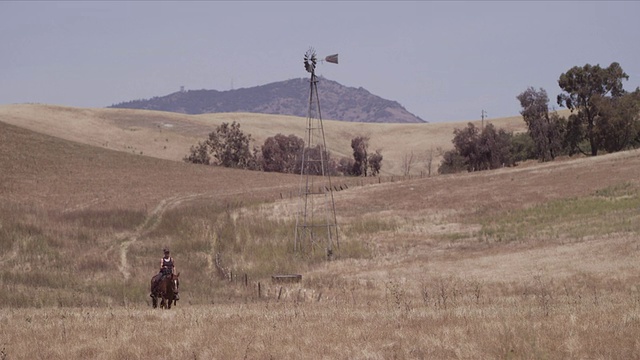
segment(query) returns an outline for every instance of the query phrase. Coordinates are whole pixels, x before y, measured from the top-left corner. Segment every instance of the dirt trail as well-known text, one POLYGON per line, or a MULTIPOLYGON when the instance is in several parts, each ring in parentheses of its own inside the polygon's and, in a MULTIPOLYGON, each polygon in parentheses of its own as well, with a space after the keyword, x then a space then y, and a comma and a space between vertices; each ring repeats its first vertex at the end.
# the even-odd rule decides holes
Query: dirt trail
POLYGON ((163 215, 166 211, 175 207, 183 203, 183 202, 207 196, 207 194, 190 194, 192 195, 175 196, 162 200, 151 212, 144 221, 135 231, 122 233, 117 236, 117 239, 122 241, 120 245, 120 261, 119 270, 127 281, 130 277, 130 272, 127 257, 129 247, 134 243, 142 236, 154 230, 160 223, 163 215))

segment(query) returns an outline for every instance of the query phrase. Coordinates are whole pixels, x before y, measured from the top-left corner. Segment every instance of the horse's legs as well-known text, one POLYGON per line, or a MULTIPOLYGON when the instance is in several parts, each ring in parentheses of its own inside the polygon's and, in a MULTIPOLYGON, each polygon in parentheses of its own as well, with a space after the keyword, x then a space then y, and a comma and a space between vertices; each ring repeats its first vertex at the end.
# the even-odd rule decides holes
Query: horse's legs
POLYGON ((158 304, 157 298, 156 296, 152 296, 152 305, 154 309, 157 308, 158 304))

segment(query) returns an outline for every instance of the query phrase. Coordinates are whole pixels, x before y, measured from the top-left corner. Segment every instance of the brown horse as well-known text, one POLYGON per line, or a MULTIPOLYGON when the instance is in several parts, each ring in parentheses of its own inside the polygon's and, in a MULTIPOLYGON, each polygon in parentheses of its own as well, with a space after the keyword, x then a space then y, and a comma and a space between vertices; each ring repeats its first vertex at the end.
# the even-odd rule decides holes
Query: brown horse
POLYGON ((180 273, 176 274, 170 274, 163 277, 155 288, 155 290, 153 286, 153 278, 151 284, 151 292, 153 308, 157 308, 158 304, 158 298, 162 299, 161 300, 160 305, 161 308, 171 309, 172 304, 175 305, 177 304, 177 297, 179 286, 179 277, 180 273))

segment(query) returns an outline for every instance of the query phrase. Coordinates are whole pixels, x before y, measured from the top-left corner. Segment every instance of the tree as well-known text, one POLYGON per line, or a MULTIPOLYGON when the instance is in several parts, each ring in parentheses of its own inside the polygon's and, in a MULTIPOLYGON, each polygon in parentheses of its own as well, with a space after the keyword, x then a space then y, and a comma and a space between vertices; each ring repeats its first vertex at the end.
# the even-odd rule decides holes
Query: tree
MULTIPOLYGON (((426 153, 425 160, 425 168, 426 166, 428 176, 430 177, 432 172, 433 161, 435 156, 434 151, 435 150, 431 147, 426 153)), ((437 147, 435 151, 439 154, 442 155, 443 151, 440 147, 437 147)))
MULTIPOLYGON (((353 160, 350 175, 355 176, 367 176, 369 175, 374 176, 378 175, 381 169, 383 157, 380 150, 378 150, 372 154, 368 154, 369 138, 364 136, 359 136, 352 139, 351 146, 353 150, 353 160)), ((348 162, 344 162, 340 165, 344 165, 348 162)), ((343 171, 343 175, 347 172, 343 171)))
POLYGON ((354 161, 352 174, 355 176, 367 176, 368 164, 368 145, 369 137, 359 136, 351 140, 351 145, 353 152, 354 161))
MULTIPOLYGON (((337 175, 337 164, 331 159, 330 154, 327 150, 322 151, 321 145, 316 145, 318 146, 312 148, 308 146, 305 150, 305 163, 306 169, 305 174, 312 175, 337 175), (320 165, 324 164, 324 168, 320 165)), ((300 171, 299 166, 296 171, 300 171)))
POLYGON ((493 124, 488 124, 483 129, 478 140, 477 150, 478 150, 476 169, 481 170, 486 170, 512 166, 514 163, 511 152, 511 143, 512 135, 503 129, 496 129, 493 124))
MULTIPOLYGON (((453 142, 455 150, 464 160, 464 164, 468 171, 480 170, 477 165, 480 163, 478 147, 477 149, 479 139, 479 128, 475 127, 476 126, 469 122, 467 127, 462 129, 455 129, 453 142)), ((452 155, 448 155, 450 159, 456 159, 452 155)))
POLYGON ((455 129, 453 142, 455 149, 445 153, 439 171, 442 173, 450 173, 459 171, 465 169, 470 172, 475 171, 493 169, 501 167, 514 165, 514 160, 511 147, 513 135, 502 129, 496 130, 493 124, 489 124, 481 131, 470 122, 467 127, 463 129, 455 129))
POLYGON ((460 172, 467 170, 467 159, 461 155, 457 150, 451 150, 443 153, 443 159, 437 171, 441 174, 450 174, 460 172))
POLYGON ((599 108, 603 103, 601 98, 618 98, 625 93, 622 84, 623 79, 628 80, 628 76, 617 62, 613 62, 608 68, 602 68, 598 65, 593 66, 589 64, 579 67, 575 66, 565 73, 561 74, 558 83, 560 87, 564 92, 557 96, 558 105, 565 106, 572 111, 567 124, 567 143, 571 148, 571 152, 579 151, 587 156, 588 151, 581 146, 582 140, 587 140, 590 147, 590 154, 595 157, 602 145, 598 136, 600 123, 599 108))
POLYGON ((406 176, 410 175, 410 172, 416 160, 414 156, 413 150, 409 153, 405 153, 402 164, 403 168, 403 172, 404 176, 406 176))
POLYGON ((206 142, 198 142, 198 145, 192 145, 190 149, 190 153, 183 159, 183 161, 192 163, 196 164, 200 164, 209 165, 210 163, 209 148, 206 142))
POLYGON ((562 146, 562 122, 557 114, 550 115, 548 105, 549 99, 545 90, 541 88, 537 91, 532 87, 530 87, 515 98, 519 100, 522 107, 521 114, 528 127, 528 134, 532 139, 535 146, 535 151, 536 157, 541 161, 553 160, 561 152, 562 146))
POLYGON ((531 159, 538 159, 535 145, 531 136, 527 133, 521 133, 513 135, 511 142, 511 152, 514 163, 516 163, 531 159))
POLYGON ((243 133, 240 129, 240 125, 234 121, 231 125, 224 123, 217 127, 215 131, 210 133, 207 142, 211 153, 216 160, 217 165, 233 168, 240 168, 247 169, 251 168, 252 158, 253 156, 249 148, 249 144, 251 140, 251 136, 243 133))
POLYGON ((381 153, 381 150, 376 150, 376 152, 374 153, 369 155, 368 164, 369 164, 370 174, 371 176, 375 176, 379 175, 381 169, 383 157, 381 153))
POLYGON ((634 92, 625 94, 616 98, 605 98, 601 97, 596 99, 597 114, 599 121, 595 136, 596 140, 605 151, 610 152, 615 152, 640 146, 639 138, 640 132, 640 89, 636 89, 634 92))
POLYGON ((343 175, 346 176, 353 176, 354 163, 353 159, 346 157, 342 157, 337 165, 337 171, 343 175))
POLYGON ((261 161, 262 167, 265 172, 271 172, 294 173, 300 169, 301 155, 304 145, 304 140, 292 134, 288 136, 282 134, 278 134, 272 137, 266 139, 261 149, 261 161))
POLYGON ((259 169, 259 165, 257 161, 257 149, 252 153, 249 149, 249 144, 251 140, 251 136, 243 133, 240 129, 240 125, 234 122, 231 125, 224 123, 216 128, 216 130, 210 133, 207 140, 191 147, 190 154, 183 159, 184 161, 199 164, 211 165, 211 154, 216 161, 212 164, 226 167, 248 169, 259 169))

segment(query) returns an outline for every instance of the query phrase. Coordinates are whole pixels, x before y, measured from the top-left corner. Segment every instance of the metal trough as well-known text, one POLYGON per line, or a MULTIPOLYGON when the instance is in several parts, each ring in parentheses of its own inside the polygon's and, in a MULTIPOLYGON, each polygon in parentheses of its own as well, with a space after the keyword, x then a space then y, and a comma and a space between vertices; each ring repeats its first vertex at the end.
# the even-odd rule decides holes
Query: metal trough
POLYGON ((279 275, 272 275, 272 282, 277 283, 297 283, 301 281, 302 277, 302 275, 298 274, 281 274, 279 275))

